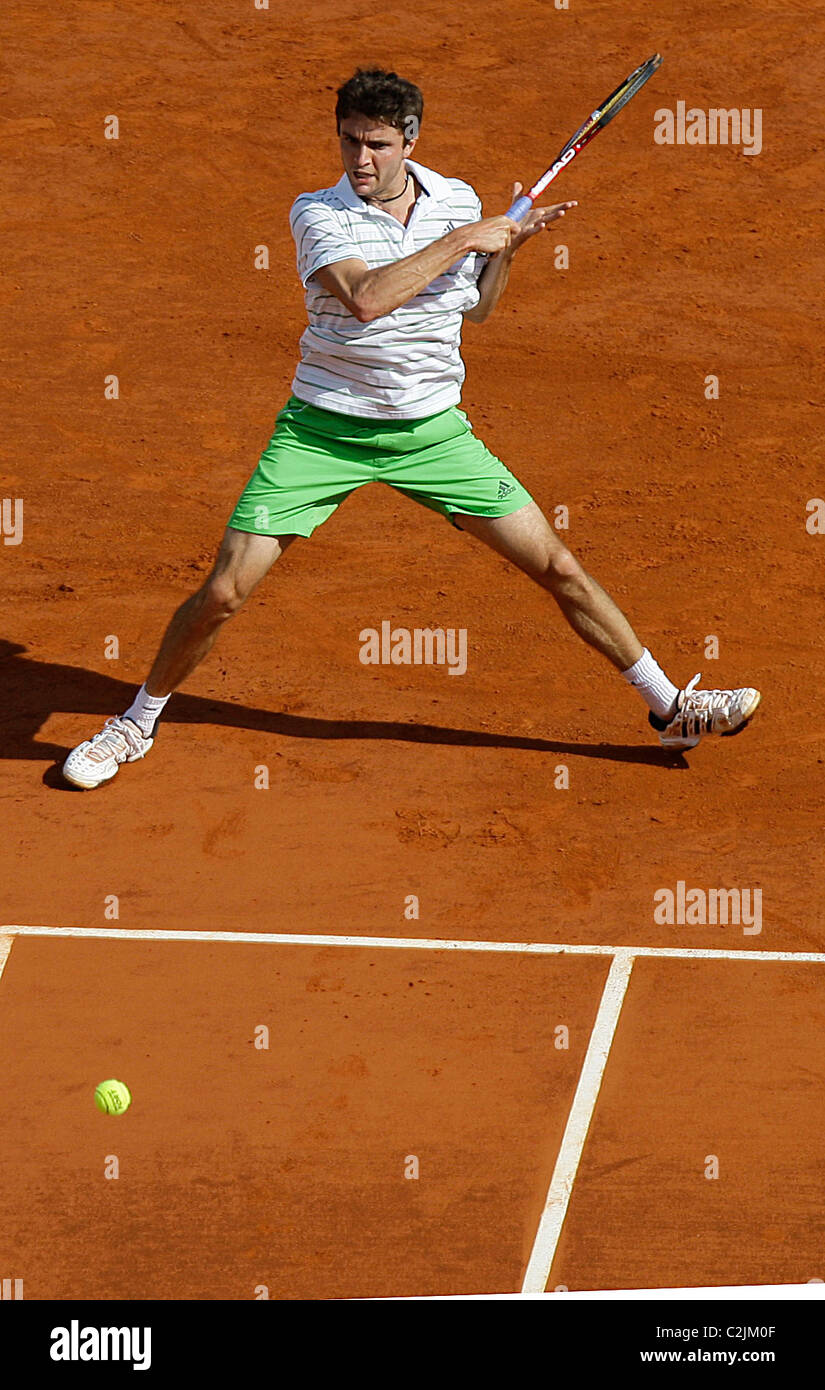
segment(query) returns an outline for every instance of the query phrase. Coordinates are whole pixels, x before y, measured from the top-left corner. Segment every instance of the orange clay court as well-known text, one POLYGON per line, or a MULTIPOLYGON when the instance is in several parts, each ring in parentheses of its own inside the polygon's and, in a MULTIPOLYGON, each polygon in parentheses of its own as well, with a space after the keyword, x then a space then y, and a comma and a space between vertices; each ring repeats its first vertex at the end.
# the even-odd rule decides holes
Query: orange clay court
POLYGON ((822 493, 822 385, 812 287, 822 282, 821 191, 811 114, 821 82, 822 19, 797 0, 761 0, 745 7, 580 3, 358 5, 345 17, 323 5, 107 0, 38 9, 8 0, 4 31, 3 498, 23 500, 22 542, 3 545, 2 730, 4 829, 0 862, 0 1277, 21 1280, 25 1299, 317 1299, 800 1282, 824 1277, 822 1231, 825 938, 822 862, 823 538, 806 530, 807 504, 822 493), (360 63, 392 67, 423 88, 426 109, 416 159, 474 185, 489 216, 508 207, 513 180, 534 179, 601 96, 656 49, 665 61, 648 86, 554 185, 552 200, 577 199, 576 213, 520 252, 504 300, 488 323, 464 329, 465 407, 478 433, 547 510, 569 508, 568 542, 679 681, 759 686, 764 706, 744 736, 674 755, 657 746, 635 693, 570 632, 547 595, 468 536, 388 488, 365 488, 280 562, 166 711, 156 749, 99 792, 73 792, 58 771, 70 748, 130 702, 171 612, 207 575, 226 520, 288 394, 305 315, 287 218, 294 197, 338 180, 333 93, 360 63), (468 671, 359 663, 358 632, 383 623, 468 630, 468 671), (763 110, 763 151, 654 143, 654 111, 679 103, 763 110), (655 921, 654 894, 678 885, 761 894, 761 927, 655 921), (98 1114, 93 1089, 108 1076, 126 1081, 134 1099, 123 1117, 98 1114))

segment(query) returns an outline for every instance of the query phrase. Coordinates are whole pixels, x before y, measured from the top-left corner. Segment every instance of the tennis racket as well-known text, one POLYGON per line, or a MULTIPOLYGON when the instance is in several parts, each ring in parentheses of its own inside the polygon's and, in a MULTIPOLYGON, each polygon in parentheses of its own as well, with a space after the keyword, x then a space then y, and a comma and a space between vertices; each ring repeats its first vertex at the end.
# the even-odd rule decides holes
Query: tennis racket
POLYGON ((573 159, 618 113, 649 79, 663 61, 661 55, 656 53, 627 77, 623 83, 597 108, 564 147, 554 162, 531 188, 516 199, 505 215, 516 221, 522 221, 542 192, 573 159))

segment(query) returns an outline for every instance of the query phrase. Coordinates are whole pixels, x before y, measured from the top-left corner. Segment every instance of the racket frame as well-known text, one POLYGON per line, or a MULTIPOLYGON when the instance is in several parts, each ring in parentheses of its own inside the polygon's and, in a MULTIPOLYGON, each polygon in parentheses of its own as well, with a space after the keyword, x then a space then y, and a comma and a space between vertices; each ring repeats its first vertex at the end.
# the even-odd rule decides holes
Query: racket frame
POLYGON ((587 119, 565 145, 553 163, 528 191, 516 198, 505 215, 516 222, 522 221, 546 187, 556 178, 561 171, 618 113, 645 84, 662 63, 662 55, 656 53, 633 71, 587 119))

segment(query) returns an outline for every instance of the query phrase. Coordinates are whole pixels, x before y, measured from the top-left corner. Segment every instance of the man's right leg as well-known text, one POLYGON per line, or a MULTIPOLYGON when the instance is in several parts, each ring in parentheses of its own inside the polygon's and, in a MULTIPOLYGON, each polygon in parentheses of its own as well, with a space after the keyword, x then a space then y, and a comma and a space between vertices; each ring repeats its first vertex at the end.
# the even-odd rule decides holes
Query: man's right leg
POLYGON ((63 776, 74 785, 88 790, 114 778, 121 763, 141 759, 152 747, 155 721, 169 696, 194 671, 210 650, 223 623, 236 614, 276 560, 295 539, 295 535, 269 536, 227 528, 213 570, 201 588, 182 604, 171 619, 146 682, 125 714, 110 718, 99 733, 73 750, 63 765, 63 776))
POLYGON ((180 606, 171 620, 145 684, 146 693, 154 697, 168 697, 194 670, 209 652, 223 623, 237 612, 273 564, 294 540, 295 536, 272 537, 227 528, 213 570, 201 588, 180 606))

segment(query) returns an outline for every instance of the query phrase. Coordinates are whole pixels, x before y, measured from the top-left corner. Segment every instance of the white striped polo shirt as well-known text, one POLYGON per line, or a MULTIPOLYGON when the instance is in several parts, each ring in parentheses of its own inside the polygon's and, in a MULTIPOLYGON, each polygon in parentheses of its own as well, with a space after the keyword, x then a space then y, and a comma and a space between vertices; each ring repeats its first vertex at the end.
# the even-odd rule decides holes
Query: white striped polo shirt
POLYGON ((479 220, 482 203, 472 187, 459 179, 446 178, 409 160, 405 163, 422 188, 406 227, 385 210, 363 202, 353 190, 345 173, 334 187, 300 195, 290 211, 290 225, 296 244, 298 270, 303 284, 309 324, 300 341, 301 357, 292 385, 293 395, 315 406, 348 415, 380 419, 416 419, 431 415, 459 403, 465 371, 460 352, 462 314, 478 303, 477 277, 485 262, 473 253, 458 261, 397 310, 368 323, 360 323, 339 300, 311 277, 322 267, 349 258, 361 259, 372 269, 414 254, 455 227, 479 220))

